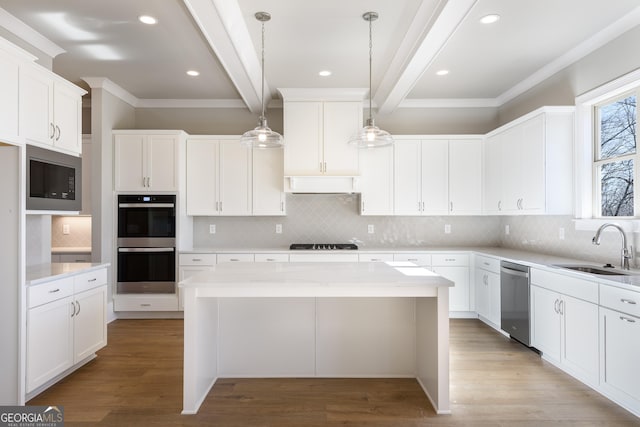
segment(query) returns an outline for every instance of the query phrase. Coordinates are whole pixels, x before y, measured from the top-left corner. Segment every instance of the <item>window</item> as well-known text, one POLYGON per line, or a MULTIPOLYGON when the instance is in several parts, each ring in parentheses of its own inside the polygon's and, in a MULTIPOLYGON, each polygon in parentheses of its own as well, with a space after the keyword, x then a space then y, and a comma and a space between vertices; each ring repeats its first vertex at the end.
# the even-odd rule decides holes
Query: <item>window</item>
POLYGON ((594 216, 609 217, 634 217, 638 211, 636 207, 635 189, 637 166, 639 161, 636 146, 636 135, 637 113, 636 105, 637 95, 633 92, 606 101, 594 106, 595 130, 594 163, 594 216))

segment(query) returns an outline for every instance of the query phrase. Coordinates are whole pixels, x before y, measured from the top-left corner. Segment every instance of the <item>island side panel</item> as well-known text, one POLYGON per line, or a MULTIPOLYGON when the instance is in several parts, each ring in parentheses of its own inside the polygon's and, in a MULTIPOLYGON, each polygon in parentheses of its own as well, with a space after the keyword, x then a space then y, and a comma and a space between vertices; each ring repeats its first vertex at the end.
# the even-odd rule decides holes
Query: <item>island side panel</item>
POLYGON ((449 287, 438 287, 437 298, 418 298, 416 304, 416 344, 418 380, 438 414, 450 414, 449 359, 449 287))
POLYGON ((199 408, 217 379, 218 375, 218 362, 217 358, 218 348, 218 298, 197 298, 198 289, 191 287, 182 288, 184 295, 184 360, 183 409, 182 414, 196 414, 199 408))

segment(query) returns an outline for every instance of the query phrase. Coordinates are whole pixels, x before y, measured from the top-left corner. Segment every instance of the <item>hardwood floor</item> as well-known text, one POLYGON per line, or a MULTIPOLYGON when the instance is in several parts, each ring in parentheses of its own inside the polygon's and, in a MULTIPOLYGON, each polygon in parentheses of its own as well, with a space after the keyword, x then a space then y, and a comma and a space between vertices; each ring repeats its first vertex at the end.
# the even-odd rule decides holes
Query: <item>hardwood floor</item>
POLYGON ((182 416, 182 320, 117 320, 109 325, 109 345, 98 353, 98 358, 32 400, 29 405, 64 405, 66 426, 180 426, 206 425, 227 426, 468 426, 640 426, 640 420, 581 383, 541 360, 537 354, 510 340, 478 321, 457 319, 451 321, 451 395, 453 416, 437 416, 414 379, 220 379, 195 416, 182 416))

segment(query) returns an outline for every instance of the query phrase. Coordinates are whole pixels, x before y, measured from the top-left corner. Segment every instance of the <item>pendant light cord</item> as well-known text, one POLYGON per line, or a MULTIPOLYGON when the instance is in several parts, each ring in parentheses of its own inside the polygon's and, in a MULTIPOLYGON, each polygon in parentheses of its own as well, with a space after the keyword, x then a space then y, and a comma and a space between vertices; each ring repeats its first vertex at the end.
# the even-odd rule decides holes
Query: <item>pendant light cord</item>
POLYGON ((263 120, 265 115, 264 92, 265 70, 264 71, 265 55, 265 27, 264 20, 261 22, 262 26, 262 35, 261 58, 261 66, 262 70, 261 77, 262 75, 261 86, 261 93, 262 113, 263 120))
POLYGON ((372 19, 369 19, 369 120, 371 121, 373 120, 372 115, 372 19))

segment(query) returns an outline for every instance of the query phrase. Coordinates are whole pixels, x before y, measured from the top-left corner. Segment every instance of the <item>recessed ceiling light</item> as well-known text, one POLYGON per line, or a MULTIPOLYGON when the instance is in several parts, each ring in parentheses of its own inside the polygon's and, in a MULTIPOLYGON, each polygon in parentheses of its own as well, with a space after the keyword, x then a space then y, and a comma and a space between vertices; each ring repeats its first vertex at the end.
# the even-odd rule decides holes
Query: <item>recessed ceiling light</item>
POLYGON ((444 76, 448 74, 449 74, 449 70, 443 69, 444 70, 440 70, 436 72, 436 75, 440 76, 444 76))
POLYGON ((483 16, 480 20, 481 23, 485 24, 489 24, 497 22, 500 18, 500 15, 496 14, 490 14, 483 16))
POLYGON ((185 73, 188 75, 194 77, 198 76, 201 74, 198 71, 194 70, 189 70, 185 73))
POLYGON ((326 77, 331 75, 332 73, 331 71, 327 70, 323 70, 318 73, 320 75, 318 76, 326 77))
POLYGON ((145 24, 150 25, 156 24, 158 22, 156 18, 152 16, 148 15, 143 15, 138 17, 139 21, 145 24))

